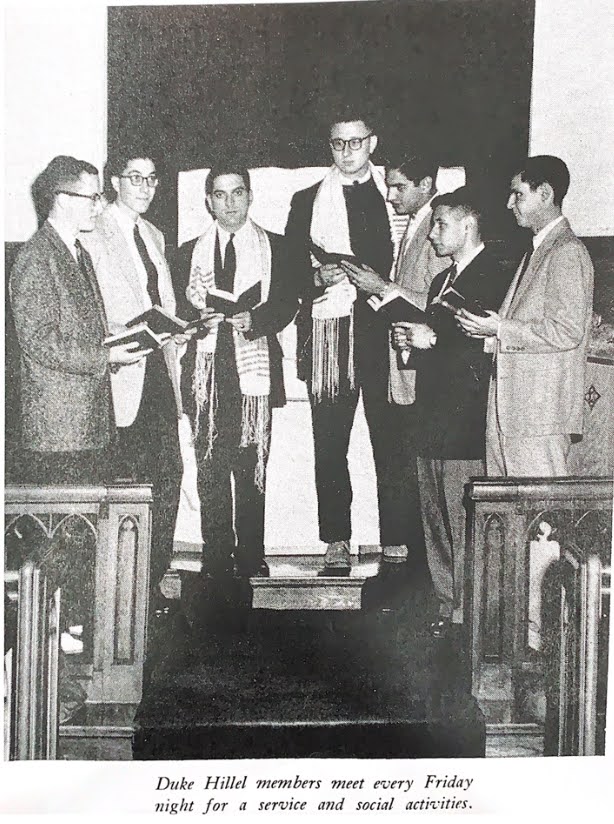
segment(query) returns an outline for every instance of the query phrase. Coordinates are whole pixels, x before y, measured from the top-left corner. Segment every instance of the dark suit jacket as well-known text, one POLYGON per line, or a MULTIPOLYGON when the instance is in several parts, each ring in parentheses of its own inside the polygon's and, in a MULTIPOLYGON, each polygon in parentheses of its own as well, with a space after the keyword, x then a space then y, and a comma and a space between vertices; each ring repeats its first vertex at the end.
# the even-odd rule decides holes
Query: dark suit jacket
MULTIPOLYGON (((267 231, 271 247, 271 282, 268 301, 252 311, 252 329, 245 337, 254 339, 267 335, 269 348, 271 389, 270 400, 271 407, 282 407, 286 402, 282 363, 282 351, 277 336, 294 318, 297 308, 297 297, 294 283, 288 276, 289 272, 286 242, 283 237, 267 231)), ((196 341, 193 339, 188 346, 188 350, 182 359, 181 380, 184 409, 192 418, 195 413, 195 406, 191 386, 196 354, 196 341)), ((176 261, 185 266, 189 254, 190 262, 195 240, 181 246, 176 261)), ((184 270, 173 272, 174 283, 188 283, 190 275, 184 270)), ((200 314, 191 306, 191 312, 196 311, 196 318, 200 314)))
MULTIPOLYGON (((307 189, 296 192, 292 199, 285 234, 291 259, 291 271, 297 293, 302 303, 296 320, 297 328, 297 371, 299 379, 308 381, 311 377, 311 342, 312 326, 311 309, 313 300, 324 292, 324 287, 315 286, 309 248, 311 223, 314 202, 321 180, 307 189)), ((366 350, 366 360, 378 367, 388 359, 388 336, 387 325, 382 317, 378 316, 366 303, 368 296, 359 293, 355 311, 356 348, 366 350)), ((361 255, 363 262, 371 266, 384 277, 388 277, 393 261, 393 246, 389 234, 361 255)), ((388 219, 382 199, 382 209, 387 225, 388 219)))
POLYGON ((64 243, 50 224, 46 222, 22 247, 12 270, 10 280, 10 298, 20 351, 22 421, 22 445, 26 448, 43 452, 77 451, 103 448, 109 443, 112 427, 108 354, 102 344, 105 334, 105 320, 103 304, 93 272, 86 278, 64 243))
MULTIPOLYGON (((437 342, 431 350, 413 350, 409 363, 417 367, 416 396, 424 438, 422 452, 428 456, 445 459, 478 459, 484 457, 487 395, 493 356, 484 353, 483 341, 466 337, 459 328, 450 312, 433 303, 433 299, 439 294, 447 275, 447 269, 435 276, 429 291, 427 309, 428 323, 437 334, 437 342)), ((486 248, 463 270, 454 283, 454 287, 467 298, 478 300, 485 309, 498 310, 509 285, 510 273, 502 273, 501 268, 486 248)))

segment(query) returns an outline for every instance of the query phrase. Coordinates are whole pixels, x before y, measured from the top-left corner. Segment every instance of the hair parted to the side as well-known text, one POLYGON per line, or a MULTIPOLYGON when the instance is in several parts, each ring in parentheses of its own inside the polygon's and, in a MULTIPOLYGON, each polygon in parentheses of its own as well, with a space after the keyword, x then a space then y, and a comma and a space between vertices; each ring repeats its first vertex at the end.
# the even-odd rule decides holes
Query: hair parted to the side
POLYGON ((436 181, 439 165, 434 159, 428 157, 405 153, 390 154, 384 163, 386 171, 397 170, 417 186, 424 178, 430 177, 432 181, 431 187, 431 191, 435 191, 436 181))
POLYGON ((104 169, 104 191, 105 197, 108 202, 112 202, 116 199, 117 194, 112 185, 111 179, 125 172, 132 161, 139 159, 146 159, 151 160, 159 174, 158 163, 155 154, 151 151, 149 147, 142 145, 132 145, 111 151, 108 156, 104 169))
POLYGON ((251 191, 251 181, 249 171, 246 167, 242 166, 239 162, 230 161, 228 162, 220 162, 213 165, 208 174, 205 183, 205 191, 206 195, 211 196, 213 192, 213 185, 217 177, 234 174, 242 178, 247 191, 251 191))
POLYGON ((71 156, 60 155, 53 158, 47 166, 37 177, 32 185, 31 190, 37 215, 40 223, 47 219, 55 201, 56 196, 59 191, 66 189, 78 182, 82 174, 99 175, 98 169, 92 164, 86 161, 77 159, 71 156))
POLYGON ((570 175, 566 163, 558 157, 549 155, 541 155, 528 158, 519 173, 522 181, 527 183, 534 192, 540 185, 547 183, 552 187, 555 205, 561 207, 564 198, 568 191, 570 182, 570 175))
POLYGON ((440 206, 448 207, 452 209, 461 211, 465 215, 470 215, 476 219, 478 230, 481 229, 484 199, 482 193, 476 188, 469 186, 463 186, 452 192, 439 195, 434 198, 431 205, 434 212, 440 206))

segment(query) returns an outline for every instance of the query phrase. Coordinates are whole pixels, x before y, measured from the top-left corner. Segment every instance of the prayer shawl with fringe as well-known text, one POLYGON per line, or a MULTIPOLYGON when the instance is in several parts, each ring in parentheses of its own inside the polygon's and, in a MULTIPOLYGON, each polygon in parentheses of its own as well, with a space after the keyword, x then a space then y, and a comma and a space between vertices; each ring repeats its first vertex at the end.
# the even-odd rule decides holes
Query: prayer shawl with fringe
MULTIPOLYGON (((341 318, 349 317, 349 339, 347 371, 347 378, 351 389, 355 388, 354 359, 354 317, 353 306, 357 297, 356 289, 347 277, 341 282, 326 288, 324 294, 313 302, 312 313, 312 332, 313 346, 312 369, 312 394, 316 403, 325 398, 334 400, 338 396, 340 383, 339 344, 339 322, 341 318)), ((314 201, 310 231, 311 240, 327 252, 354 255, 351 245, 346 203, 343 191, 343 176, 334 164, 320 184, 314 201)), ((385 179, 370 162, 370 170, 374 181, 385 202, 387 192, 385 179)))
MULTIPOLYGON (((268 441, 270 378, 269 346, 265 335, 252 341, 233 328, 233 336, 242 402, 241 435, 240 447, 256 444, 257 448, 257 463, 255 473, 255 482, 259 490, 263 493, 268 441)), ((194 437, 198 434, 201 414, 206 414, 208 444, 205 460, 210 456, 216 433, 215 418, 217 407, 215 372, 215 354, 217 343, 217 327, 204 338, 197 340, 196 361, 192 385, 196 406, 194 437)), ((250 260, 238 255, 233 295, 236 299, 256 283, 261 283, 260 305, 268 300, 271 278, 271 249, 268 236, 262 228, 248 218, 245 230, 252 233, 255 256, 250 260)), ((196 244, 193 251, 189 284, 186 290, 187 299, 198 309, 206 308, 208 292, 216 286, 214 261, 217 224, 214 223, 196 244)))

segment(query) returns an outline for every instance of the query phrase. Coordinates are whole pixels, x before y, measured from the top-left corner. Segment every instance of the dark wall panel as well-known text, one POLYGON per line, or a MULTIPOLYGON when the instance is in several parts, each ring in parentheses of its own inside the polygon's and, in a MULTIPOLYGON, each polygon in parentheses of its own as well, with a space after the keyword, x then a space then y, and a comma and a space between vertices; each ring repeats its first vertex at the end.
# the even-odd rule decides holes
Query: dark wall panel
MULTIPOLYGON (((534 11, 534 0, 396 0, 392 2, 210 6, 113 7, 109 9, 109 83, 108 134, 110 146, 147 139, 165 158, 167 177, 164 196, 154 201, 155 217, 174 237, 174 178, 179 169, 207 167, 218 156, 240 154, 249 166, 275 165, 292 166, 329 164, 330 156, 326 140, 326 123, 346 103, 372 114, 380 137, 379 160, 394 146, 435 151, 443 165, 465 164, 473 179, 486 179, 503 188, 517 161, 527 153, 534 11)), ((507 225, 500 212, 498 224, 507 225)))

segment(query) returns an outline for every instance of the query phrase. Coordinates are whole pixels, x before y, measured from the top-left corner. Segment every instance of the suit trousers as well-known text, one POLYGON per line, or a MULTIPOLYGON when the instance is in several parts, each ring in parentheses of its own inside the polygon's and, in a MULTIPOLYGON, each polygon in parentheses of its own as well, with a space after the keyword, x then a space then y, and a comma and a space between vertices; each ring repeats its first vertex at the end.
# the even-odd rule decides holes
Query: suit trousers
MULTIPOLYGON (((402 433, 412 413, 406 415, 387 401, 387 370, 382 366, 384 380, 362 381, 362 399, 372 447, 376 474, 380 528, 380 541, 382 545, 399 545, 416 540, 416 524, 418 520, 418 511, 412 439, 403 440, 402 433)), ((310 392, 314 444, 315 468, 320 540, 326 543, 350 540, 352 491, 347 458, 350 438, 360 391, 346 389, 334 401, 327 399, 316 402, 310 392)))
POLYGON ((484 475, 484 462, 480 460, 456 460, 440 459, 418 456, 418 475, 427 559, 436 596, 439 602, 439 612, 442 617, 450 618, 456 623, 462 623, 465 570, 466 513, 463 503, 465 485, 474 477, 484 475))
MULTIPOLYGON (((217 574, 232 571, 234 559, 241 574, 254 574, 264 559, 264 534, 265 496, 255 484, 255 472, 257 464, 257 448, 256 444, 240 447, 242 424, 242 400, 231 331, 227 324, 218 326, 218 337, 215 355, 215 382, 217 401, 215 413, 215 435, 208 455, 209 441, 206 410, 202 413, 194 445, 197 465, 197 486, 201 509, 201 525, 203 541, 203 573, 217 574)), ((270 441, 271 419, 270 414, 267 424, 267 454, 270 441)))
POLYGON ((567 461, 572 440, 569 435, 559 433, 543 436, 505 436, 498 426, 496 403, 496 385, 493 379, 490 384, 486 428, 486 468, 488 476, 529 477, 559 477, 569 475, 567 461))
POLYGON ((178 431, 178 418, 175 398, 163 353, 159 351, 148 356, 141 402, 136 419, 130 426, 118 428, 111 468, 112 478, 152 485, 152 534, 150 568, 150 585, 154 592, 170 565, 183 470, 178 431))

